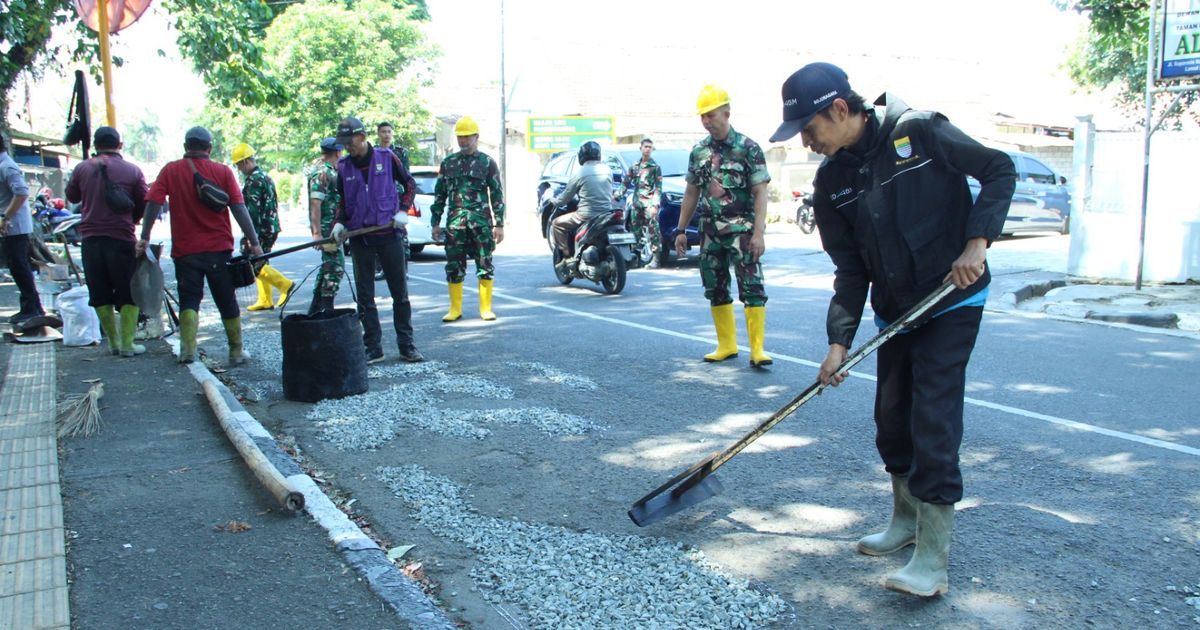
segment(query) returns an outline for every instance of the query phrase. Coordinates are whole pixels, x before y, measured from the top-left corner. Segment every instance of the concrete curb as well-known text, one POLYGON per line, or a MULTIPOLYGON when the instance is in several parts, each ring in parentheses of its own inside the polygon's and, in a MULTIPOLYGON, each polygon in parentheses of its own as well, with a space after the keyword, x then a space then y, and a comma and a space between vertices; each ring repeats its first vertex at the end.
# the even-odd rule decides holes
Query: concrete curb
POLYGON ((1185 318, 1178 313, 1167 310, 1153 311, 1140 311, 1108 305, 1092 305, 1071 300, 1049 304, 1041 311, 1019 310, 1019 304, 1024 301, 1044 296, 1052 290, 1076 284, 1066 280, 1055 279, 1029 283, 1013 291, 1006 292, 987 306, 992 309, 1015 314, 1036 315, 1058 320, 1114 326, 1163 334, 1177 334, 1190 337, 1196 336, 1197 332, 1181 326, 1185 318))
MULTIPOLYGON (((368 584, 371 590, 396 612, 398 617, 413 628, 445 630, 454 630, 458 627, 424 592, 419 585, 405 575, 386 557, 386 553, 335 505, 319 487, 279 445, 270 434, 240 403, 232 392, 199 360, 187 366, 197 383, 212 382, 232 412, 232 422, 247 434, 284 479, 305 496, 305 509, 326 532, 330 540, 344 559, 368 584)), ((179 353, 178 338, 165 339, 175 355, 179 353)))

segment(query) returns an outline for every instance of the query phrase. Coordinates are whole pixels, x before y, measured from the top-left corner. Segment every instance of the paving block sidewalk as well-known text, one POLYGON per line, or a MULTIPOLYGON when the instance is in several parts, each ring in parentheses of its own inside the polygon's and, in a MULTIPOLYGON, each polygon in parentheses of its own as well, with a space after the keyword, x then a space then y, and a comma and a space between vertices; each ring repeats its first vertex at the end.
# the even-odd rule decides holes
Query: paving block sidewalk
POLYGON ((70 628, 70 620, 65 549, 55 426, 55 348, 52 343, 13 347, 9 356, 0 395, 0 509, 4 510, 0 522, 0 628, 70 628))

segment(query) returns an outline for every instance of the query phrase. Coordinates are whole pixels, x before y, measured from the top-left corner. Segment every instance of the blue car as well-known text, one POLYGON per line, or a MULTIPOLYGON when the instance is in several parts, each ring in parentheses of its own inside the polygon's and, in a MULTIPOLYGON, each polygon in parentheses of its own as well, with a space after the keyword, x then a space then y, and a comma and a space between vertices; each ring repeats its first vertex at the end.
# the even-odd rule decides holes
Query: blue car
MULTIPOLYGON (((663 243, 660 254, 660 265, 666 265, 674 248, 673 241, 670 237, 677 225, 686 184, 684 178, 687 168, 690 151, 685 149, 658 148, 651 154, 662 170, 663 180, 658 217, 659 223, 659 237, 663 243)), ((550 190, 553 195, 559 194, 579 166, 575 152, 564 152, 553 157, 543 169, 537 188, 537 198, 541 199, 544 192, 550 190)), ((602 148, 602 160, 612 169, 614 193, 624 186, 624 178, 630 167, 641 159, 640 145, 614 145, 602 148)), ((689 247, 700 245, 700 235, 698 227, 699 215, 697 211, 686 229, 689 247)), ((542 215, 540 206, 538 209, 543 238, 548 236, 548 217, 542 215)), ((635 253, 643 264, 649 261, 650 252, 648 246, 635 253)), ((614 209, 624 210, 624 201, 614 201, 614 209)))
MULTIPOLYGON (((1071 198, 1065 177, 1061 177, 1033 155, 1015 151, 1005 151, 1013 161, 1017 174, 1017 180, 1009 212, 1001 233, 1006 236, 1028 232, 1056 232, 1068 235, 1071 198)), ((980 185, 974 178, 967 178, 973 199, 978 196, 980 185)))

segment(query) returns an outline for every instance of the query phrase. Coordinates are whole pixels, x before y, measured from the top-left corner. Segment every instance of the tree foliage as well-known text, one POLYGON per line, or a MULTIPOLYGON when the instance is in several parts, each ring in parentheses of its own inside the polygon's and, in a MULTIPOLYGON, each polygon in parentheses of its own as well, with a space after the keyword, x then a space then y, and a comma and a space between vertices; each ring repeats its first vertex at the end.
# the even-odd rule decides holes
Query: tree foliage
MULTIPOLYGON (((281 106, 289 100, 288 78, 267 72, 262 47, 268 26, 287 8, 303 1, 227 0, 162 0, 161 5, 173 16, 181 51, 205 82, 210 100, 224 104, 262 105, 281 106)), ((0 127, 4 127, 7 116, 9 92, 22 72, 62 71, 63 63, 82 63, 87 65, 99 84, 100 78, 97 34, 83 25, 75 13, 72 0, 0 0, 0 127), (69 30, 70 38, 51 38, 52 31, 69 30), (61 40, 70 42, 58 46, 51 43, 61 40)), ((406 11, 410 20, 429 20, 425 0, 381 0, 389 9, 406 11)), ((353 7, 361 3, 356 0, 339 0, 343 7, 353 7)), ((120 58, 114 58, 114 65, 121 65, 120 58)))
MULTIPOLYGON (((39 77, 45 71, 61 71, 64 61, 87 61, 99 58, 98 43, 94 33, 77 18, 71 0, 5 0, 0 3, 0 127, 6 126, 9 105, 8 94, 22 73, 28 71, 39 77), (67 29, 72 35, 67 43, 55 43, 51 36, 56 29, 67 29)), ((121 59, 113 58, 114 65, 121 65, 121 59)), ((98 76, 98 70, 94 69, 93 76, 98 76)))
POLYGON ((121 133, 125 152, 131 157, 141 162, 152 163, 157 161, 159 153, 159 143, 161 136, 160 123, 158 117, 154 112, 146 110, 142 112, 123 126, 121 133))
MULTIPOLYGON (((1088 32, 1077 41, 1066 65, 1072 80, 1081 87, 1101 90, 1115 88, 1117 104, 1134 117, 1143 115, 1146 81, 1146 67, 1148 38, 1149 2, 1145 0, 1055 0, 1061 10, 1072 10, 1087 16, 1089 21, 1088 32)), ((1194 93, 1184 96, 1181 102, 1183 108, 1171 113, 1168 119, 1177 119, 1182 113, 1200 122, 1200 102, 1194 93)), ((1179 84, 1181 81, 1169 81, 1165 85, 1179 84)), ((1158 28, 1161 29, 1161 2, 1158 28)), ((1158 104, 1161 110, 1168 102, 1158 104)))
POLYGON ((431 127, 430 117, 416 94, 424 80, 422 72, 432 57, 412 16, 415 11, 391 0, 358 0, 350 7, 342 0, 312 0, 286 8, 266 31, 261 48, 265 73, 280 79, 287 87, 287 98, 279 103, 210 105, 204 117, 225 146, 246 141, 282 167, 296 168, 312 159, 321 138, 332 135, 339 119, 346 116, 358 116, 373 130, 374 124, 385 120, 392 123, 397 133, 397 142, 411 146, 416 136, 431 127))

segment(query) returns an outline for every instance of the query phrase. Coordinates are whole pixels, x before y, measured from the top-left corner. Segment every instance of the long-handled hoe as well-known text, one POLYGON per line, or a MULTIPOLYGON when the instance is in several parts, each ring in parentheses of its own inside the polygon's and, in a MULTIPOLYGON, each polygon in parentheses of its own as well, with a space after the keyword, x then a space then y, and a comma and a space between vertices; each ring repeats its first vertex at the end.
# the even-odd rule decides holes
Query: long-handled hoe
MULTIPOLYGON (((636 525, 643 527, 698 503, 721 492, 723 487, 713 473, 744 449, 821 392, 826 387, 817 381, 743 437, 725 450, 709 456, 677 475, 636 502, 627 513, 636 525)), ((923 321, 923 316, 955 288, 952 282, 946 282, 893 323, 850 355, 837 370, 837 374, 846 372, 897 334, 923 321)))

